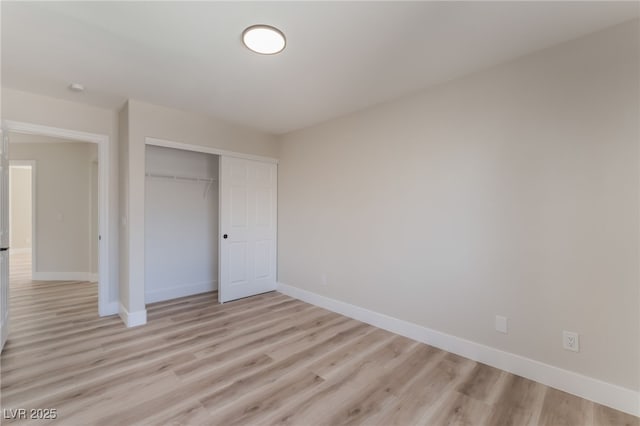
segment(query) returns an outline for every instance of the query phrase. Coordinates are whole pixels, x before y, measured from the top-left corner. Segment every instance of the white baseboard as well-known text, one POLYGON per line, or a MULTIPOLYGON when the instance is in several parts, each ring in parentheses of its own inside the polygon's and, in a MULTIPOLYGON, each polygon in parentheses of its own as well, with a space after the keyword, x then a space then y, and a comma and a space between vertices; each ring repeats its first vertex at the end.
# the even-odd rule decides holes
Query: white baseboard
POLYGON ((93 283, 94 282, 98 282, 99 278, 99 274, 97 273, 91 273, 88 275, 89 279, 87 280, 93 283))
POLYGON ((145 292, 145 303, 151 303, 174 299, 176 298, 189 296, 202 293, 213 291, 217 289, 217 281, 209 281, 198 283, 178 286, 165 289, 149 290, 145 292))
POLYGON ((629 389, 524 357, 431 329, 386 315, 282 283, 278 283, 278 291, 292 297, 412 339, 500 369, 613 408, 640 417, 640 392, 629 389))
POLYGON ((97 275, 94 281, 94 274, 87 272, 35 272, 35 270, 32 274, 32 279, 35 281, 78 281, 97 282, 97 275))
POLYGON ((119 303, 117 302, 109 302, 102 310, 100 306, 99 307, 99 316, 103 317, 106 316, 114 315, 119 314, 119 303))
POLYGON ((121 318, 127 327, 133 327, 142 325, 146 324, 147 320, 147 314, 146 310, 142 310, 134 312, 129 312, 120 302, 119 307, 119 314, 121 318))

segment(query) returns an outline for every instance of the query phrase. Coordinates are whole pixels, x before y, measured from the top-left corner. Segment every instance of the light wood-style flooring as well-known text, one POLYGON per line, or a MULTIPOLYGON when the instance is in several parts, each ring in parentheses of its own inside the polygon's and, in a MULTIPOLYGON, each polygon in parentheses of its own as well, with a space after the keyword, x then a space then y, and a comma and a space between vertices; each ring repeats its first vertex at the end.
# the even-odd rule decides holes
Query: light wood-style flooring
POLYGON ((15 258, 11 288, 12 327, 9 341, 1 356, 1 408, 56 408, 58 423, 68 425, 186 424, 191 425, 338 425, 349 424, 386 425, 640 425, 639 419, 542 385, 411 340, 276 293, 270 293, 222 305, 217 304, 215 294, 205 294, 148 305, 148 325, 127 330, 118 317, 97 317, 97 285, 83 282, 31 282, 24 266, 15 258))

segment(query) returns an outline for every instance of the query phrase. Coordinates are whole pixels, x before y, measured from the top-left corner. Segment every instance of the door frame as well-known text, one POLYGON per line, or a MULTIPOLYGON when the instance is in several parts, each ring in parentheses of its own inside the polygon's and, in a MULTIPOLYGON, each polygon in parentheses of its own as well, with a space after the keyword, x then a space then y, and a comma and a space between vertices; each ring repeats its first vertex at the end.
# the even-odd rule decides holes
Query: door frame
POLYGON ((149 145, 183 150, 217 155, 224 156, 228 156, 253 160, 278 164, 279 160, 276 158, 266 156, 254 155, 220 149, 214 147, 177 142, 169 140, 152 137, 145 137, 145 145, 149 145))
MULTIPOLYGON (((37 173, 36 164, 37 164, 35 160, 9 160, 9 164, 10 174, 12 167, 29 166, 31 167, 31 238, 31 270, 32 276, 35 269, 37 248, 36 243, 36 219, 35 215, 36 209, 36 179, 37 173)), ((10 208, 9 215, 9 221, 10 227, 12 222, 12 212, 10 208)), ((11 185, 9 185, 9 200, 11 200, 11 185)))
POLYGON ((99 194, 98 205, 98 226, 100 238, 98 246, 98 312, 100 316, 112 315, 114 311, 110 308, 109 297, 109 255, 111 248, 111 243, 109 237, 109 172, 110 168, 109 147, 109 136, 107 135, 41 125, 32 123, 9 120, 3 120, 2 129, 6 134, 17 133, 52 137, 82 142, 94 143, 98 145, 98 190, 99 194))
MULTIPOLYGON (((278 158, 248 154, 225 150, 213 147, 200 145, 190 144, 152 137, 145 137, 145 145, 156 146, 161 147, 178 149, 188 151, 211 154, 215 155, 233 157, 269 163, 278 164, 279 162, 278 158)), ((222 252, 221 247, 221 240, 218 235, 218 291, 220 291, 220 260, 222 252)), ((220 201, 218 204, 218 220, 220 221, 222 207, 220 201)), ((218 187, 220 185, 220 176, 221 168, 219 167, 218 187)), ((277 283, 277 260, 275 274, 277 283)), ((277 241, 276 243, 276 260, 277 258, 277 241)), ((220 190, 217 195, 220 197, 220 190)), ((220 231, 220 222, 219 224, 219 233, 220 231)))

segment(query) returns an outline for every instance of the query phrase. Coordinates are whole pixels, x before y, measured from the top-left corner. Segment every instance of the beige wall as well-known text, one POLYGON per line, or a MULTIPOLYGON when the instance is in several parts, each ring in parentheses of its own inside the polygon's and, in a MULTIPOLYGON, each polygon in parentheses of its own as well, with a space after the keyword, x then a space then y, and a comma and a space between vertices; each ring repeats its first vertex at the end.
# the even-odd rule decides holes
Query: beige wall
POLYGON ((106 135, 109 137, 109 185, 110 191, 108 196, 109 226, 109 236, 103 236, 103 241, 109 241, 109 302, 117 305, 118 297, 118 220, 119 216, 118 201, 118 145, 117 140, 118 130, 117 113, 110 110, 58 99, 36 94, 19 91, 3 87, 1 95, 2 115, 2 120, 10 120, 106 135))
POLYGON ((134 99, 129 100, 131 133, 135 138, 154 137, 179 142, 249 154, 273 157, 277 157, 278 147, 275 136, 203 115, 146 103, 134 99))
POLYGON ((90 143, 29 143, 32 137, 25 135, 10 135, 10 139, 21 143, 10 143, 10 160, 34 160, 36 165, 35 199, 36 211, 35 219, 36 231, 34 246, 36 250, 34 273, 82 273, 89 274, 91 270, 91 173, 92 163, 97 155, 97 145, 90 143))
POLYGON ((150 104, 130 99, 126 107, 120 111, 121 143, 122 156, 121 160, 122 178, 126 178, 129 187, 122 188, 126 193, 122 211, 124 222, 127 228, 124 232, 127 247, 122 249, 128 251, 128 263, 121 265, 121 272, 124 276, 120 284, 127 286, 129 291, 126 306, 130 313, 144 310, 145 254, 144 250, 145 192, 145 137, 152 137, 190 144, 216 148, 250 154, 276 157, 279 149, 275 137, 264 133, 228 123, 206 116, 150 104))
POLYGON ((639 102, 639 36, 637 20, 411 96, 282 137, 279 169, 279 281, 297 287, 631 389, 640 388, 639 240, 638 130, 639 102), (564 329, 581 333, 581 352, 575 353, 562 350, 561 334, 564 329), (494 332, 495 314, 509 317, 509 334, 494 332))
POLYGON ((32 182, 31 168, 10 166, 10 206, 11 210, 10 219, 10 246, 13 252, 23 249, 30 249, 32 246, 32 182))

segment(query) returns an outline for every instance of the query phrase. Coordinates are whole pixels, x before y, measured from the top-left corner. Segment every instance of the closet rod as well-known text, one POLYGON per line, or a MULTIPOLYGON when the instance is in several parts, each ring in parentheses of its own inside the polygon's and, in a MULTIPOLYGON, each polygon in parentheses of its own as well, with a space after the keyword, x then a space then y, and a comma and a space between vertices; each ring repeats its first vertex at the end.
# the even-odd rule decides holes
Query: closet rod
POLYGON ((206 178, 186 176, 175 175, 152 173, 147 172, 144 176, 155 178, 162 178, 174 180, 179 180, 199 182, 204 182, 211 183, 217 180, 213 178, 206 178))

